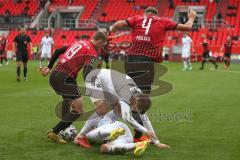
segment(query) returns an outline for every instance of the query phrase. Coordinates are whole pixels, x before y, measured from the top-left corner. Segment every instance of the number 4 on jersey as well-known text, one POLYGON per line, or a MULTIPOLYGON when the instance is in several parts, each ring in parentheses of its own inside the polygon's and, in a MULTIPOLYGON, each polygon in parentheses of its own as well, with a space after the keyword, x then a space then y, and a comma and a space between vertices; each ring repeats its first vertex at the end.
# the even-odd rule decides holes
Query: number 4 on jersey
POLYGON ((151 17, 148 21, 147 17, 144 17, 143 23, 142 24, 142 28, 143 28, 147 29, 145 31, 145 35, 148 35, 149 30, 152 22, 152 18, 151 17))

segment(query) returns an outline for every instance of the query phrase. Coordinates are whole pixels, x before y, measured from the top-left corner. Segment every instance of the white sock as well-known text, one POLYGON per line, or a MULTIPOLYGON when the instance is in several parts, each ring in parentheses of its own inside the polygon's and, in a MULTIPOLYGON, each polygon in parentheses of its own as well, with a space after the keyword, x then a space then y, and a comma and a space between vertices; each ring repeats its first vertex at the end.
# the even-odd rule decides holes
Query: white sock
POLYGON ((187 60, 188 66, 190 69, 192 66, 191 61, 189 60, 187 60))
POLYGON ((83 135, 84 136, 93 129, 97 127, 98 124, 102 117, 101 117, 96 113, 98 112, 96 112, 92 114, 88 119, 82 128, 79 134, 79 135, 83 135))
POLYGON ((97 128, 88 133, 86 136, 89 141, 97 143, 97 142, 101 142, 105 140, 106 140, 106 139, 111 133, 113 129, 105 126, 101 126, 97 128))
POLYGON ((184 59, 183 63, 184 69, 187 69, 187 63, 184 59))
POLYGON ((113 144, 110 146, 108 152, 109 150, 109 153, 121 152, 125 152, 133 150, 135 147, 135 143, 125 143, 123 144, 113 144))

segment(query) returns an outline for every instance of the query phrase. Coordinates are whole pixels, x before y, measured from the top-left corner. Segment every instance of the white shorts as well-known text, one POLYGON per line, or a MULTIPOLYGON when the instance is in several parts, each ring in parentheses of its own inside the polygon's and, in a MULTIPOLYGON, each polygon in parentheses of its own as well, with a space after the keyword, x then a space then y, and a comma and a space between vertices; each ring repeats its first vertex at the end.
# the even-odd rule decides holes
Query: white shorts
POLYGON ((121 136, 120 136, 115 140, 111 142, 110 143, 110 144, 114 144, 125 143, 123 144, 129 143, 133 143, 133 137, 131 132, 127 125, 122 122, 118 121, 112 124, 118 127, 116 128, 123 128, 125 130, 125 134, 121 136))
POLYGON ((42 58, 51 58, 51 52, 42 52, 41 57, 42 58))
POLYGON ((91 136, 94 132, 97 133, 101 131, 102 130, 107 131, 105 130, 113 131, 115 129, 119 128, 123 128, 125 130, 125 134, 120 136, 115 140, 111 142, 111 144, 115 144, 120 142, 123 143, 133 143, 133 137, 131 132, 127 125, 122 122, 118 121, 116 121, 116 122, 104 124, 93 130, 87 134, 88 140, 92 142, 98 143, 102 143, 105 139, 101 139, 95 140, 97 139, 92 139, 91 136))
POLYGON ((190 56, 190 51, 186 50, 182 50, 182 58, 189 58, 190 56))

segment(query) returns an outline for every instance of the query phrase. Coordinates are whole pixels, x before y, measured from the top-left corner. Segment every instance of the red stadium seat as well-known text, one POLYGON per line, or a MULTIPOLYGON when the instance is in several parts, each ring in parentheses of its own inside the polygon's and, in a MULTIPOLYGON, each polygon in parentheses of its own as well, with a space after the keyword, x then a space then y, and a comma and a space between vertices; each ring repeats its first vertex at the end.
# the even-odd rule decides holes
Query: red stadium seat
POLYGON ((36 14, 39 8, 39 5, 38 0, 29 0, 28 3, 28 4, 24 1, 21 3, 14 3, 14 0, 10 0, 6 3, 2 3, 2 7, 0 9, 0 15, 4 15, 6 10, 9 10, 10 11, 10 15, 13 16, 20 16, 22 13, 25 7, 28 6, 27 16, 28 14, 28 16, 32 16, 36 14))

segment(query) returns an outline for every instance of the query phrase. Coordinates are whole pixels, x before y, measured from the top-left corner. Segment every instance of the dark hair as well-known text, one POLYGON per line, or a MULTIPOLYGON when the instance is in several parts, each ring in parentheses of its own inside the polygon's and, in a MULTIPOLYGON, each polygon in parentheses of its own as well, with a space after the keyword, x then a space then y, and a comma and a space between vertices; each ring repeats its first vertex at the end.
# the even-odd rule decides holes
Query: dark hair
POLYGON ((97 41, 100 40, 107 41, 107 37, 105 33, 98 31, 93 35, 93 39, 97 41))
POLYGON ((140 94, 136 96, 137 100, 137 107, 140 114, 144 114, 151 106, 151 100, 149 95, 145 94, 140 94))
POLYGON ((158 11, 157 8, 153 7, 149 7, 145 9, 144 13, 147 14, 151 14, 158 15, 158 11))

